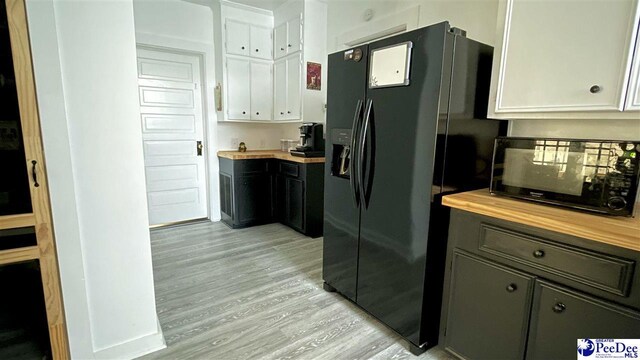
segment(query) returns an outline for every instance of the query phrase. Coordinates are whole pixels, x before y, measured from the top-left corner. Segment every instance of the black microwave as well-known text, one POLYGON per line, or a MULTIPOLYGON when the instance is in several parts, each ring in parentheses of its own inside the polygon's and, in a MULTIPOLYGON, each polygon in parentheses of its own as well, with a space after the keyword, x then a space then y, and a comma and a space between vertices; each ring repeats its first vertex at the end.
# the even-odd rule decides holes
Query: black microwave
POLYGON ((617 141, 499 137, 495 139, 490 193, 565 206, 572 208, 613 215, 632 216, 639 183, 640 159, 640 141, 617 141))

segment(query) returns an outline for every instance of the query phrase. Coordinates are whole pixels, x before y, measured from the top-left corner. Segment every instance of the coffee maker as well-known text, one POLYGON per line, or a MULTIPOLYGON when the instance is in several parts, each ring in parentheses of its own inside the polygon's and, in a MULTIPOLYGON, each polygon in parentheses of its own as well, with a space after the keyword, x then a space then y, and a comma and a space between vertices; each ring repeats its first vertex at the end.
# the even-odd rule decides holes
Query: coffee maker
POLYGON ((304 123, 300 128, 301 145, 297 146, 296 149, 290 152, 292 156, 307 157, 324 157, 324 152, 325 142, 323 136, 323 125, 318 123, 304 123))

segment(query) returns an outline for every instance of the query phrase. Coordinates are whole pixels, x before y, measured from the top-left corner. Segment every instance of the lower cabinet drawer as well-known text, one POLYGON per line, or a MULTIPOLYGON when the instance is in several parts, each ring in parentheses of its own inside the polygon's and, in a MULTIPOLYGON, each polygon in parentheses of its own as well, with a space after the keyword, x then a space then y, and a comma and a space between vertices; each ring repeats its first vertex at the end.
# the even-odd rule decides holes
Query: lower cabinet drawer
POLYGON ((618 295, 628 296, 634 269, 634 261, 614 257, 566 245, 557 244, 543 239, 482 223, 479 241, 479 250, 533 267, 618 295))
POLYGON ((534 280, 530 275, 456 251, 453 256, 453 260, 447 312, 447 323, 445 333, 445 349, 459 356, 468 359, 523 359, 534 280))
POLYGON ((527 359, 576 359, 577 355, 577 339, 635 339, 640 338, 640 313, 549 283, 544 281, 537 281, 535 290, 527 348, 527 359))

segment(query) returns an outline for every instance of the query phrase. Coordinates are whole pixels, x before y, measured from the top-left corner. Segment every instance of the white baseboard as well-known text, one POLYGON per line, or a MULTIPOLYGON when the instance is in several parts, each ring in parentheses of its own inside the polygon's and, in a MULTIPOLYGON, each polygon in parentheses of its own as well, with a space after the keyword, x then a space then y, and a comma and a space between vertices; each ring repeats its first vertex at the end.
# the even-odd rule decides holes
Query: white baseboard
POLYGON ((160 324, 158 322, 158 328, 157 332, 103 349, 94 352, 94 359, 99 360, 126 359, 134 359, 147 354, 164 349, 166 345, 160 324))

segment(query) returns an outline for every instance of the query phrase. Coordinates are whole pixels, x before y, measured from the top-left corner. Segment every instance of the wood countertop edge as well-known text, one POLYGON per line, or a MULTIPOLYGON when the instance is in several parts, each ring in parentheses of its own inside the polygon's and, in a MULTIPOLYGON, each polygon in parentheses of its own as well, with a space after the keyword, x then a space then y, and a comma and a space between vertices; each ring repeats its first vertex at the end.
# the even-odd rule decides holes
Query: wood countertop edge
POLYGON ((442 204, 449 207, 504 220, 578 237, 624 248, 640 252, 640 219, 620 218, 589 214, 553 207, 549 205, 539 204, 502 197, 494 197, 485 190, 443 196, 442 204), (506 205, 514 205, 514 208, 507 208, 506 205), (598 225, 593 225, 593 221, 597 221, 598 225), (527 209, 536 209, 528 212, 527 209), (540 214, 545 211, 549 214, 540 214))
POLYGON ((312 158, 296 157, 280 150, 254 150, 243 152, 230 150, 228 151, 218 151, 218 157, 234 160, 268 159, 276 159, 295 162, 298 163, 325 163, 325 157, 314 157, 312 158))

